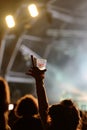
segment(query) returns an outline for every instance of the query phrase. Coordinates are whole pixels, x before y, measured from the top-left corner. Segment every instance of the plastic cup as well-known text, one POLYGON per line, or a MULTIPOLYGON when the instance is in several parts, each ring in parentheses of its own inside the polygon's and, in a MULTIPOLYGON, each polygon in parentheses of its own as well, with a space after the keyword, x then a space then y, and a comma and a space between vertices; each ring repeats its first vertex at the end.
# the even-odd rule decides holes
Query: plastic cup
POLYGON ((45 59, 36 59, 36 66, 41 70, 47 69, 46 68, 47 60, 45 59))

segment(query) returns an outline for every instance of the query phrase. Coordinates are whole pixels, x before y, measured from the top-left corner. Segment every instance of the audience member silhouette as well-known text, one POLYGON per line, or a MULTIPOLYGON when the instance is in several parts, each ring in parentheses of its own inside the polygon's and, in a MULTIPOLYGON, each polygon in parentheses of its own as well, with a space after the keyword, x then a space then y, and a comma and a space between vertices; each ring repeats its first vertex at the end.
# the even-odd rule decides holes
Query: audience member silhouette
POLYGON ((38 98, 39 110, 39 111, 43 125, 44 130, 59 130, 57 129, 62 130, 78 130, 76 129, 81 127, 79 125, 80 123, 80 114, 79 110, 76 106, 72 100, 67 99, 60 102, 61 103, 55 104, 49 107, 48 101, 45 90, 44 84, 45 72, 47 70, 41 70, 37 67, 34 66, 32 67, 28 70, 27 74, 33 76, 35 78, 36 84, 36 89, 38 98))
POLYGON ((82 130, 87 130, 87 111, 81 110, 80 109, 80 114, 82 121, 82 130))
POLYGON ((9 111, 8 110, 8 106, 10 102, 10 93, 9 86, 7 82, 4 78, 0 77, 0 130, 10 130, 10 128, 8 124, 8 117, 9 111))
POLYGON ((15 108, 15 114, 20 118, 14 123, 13 130, 30 130, 28 129, 35 130, 42 130, 42 126, 41 121, 38 115, 38 104, 37 100, 33 95, 29 94, 29 96, 27 93, 26 95, 20 98, 17 102, 17 104, 15 108))
POLYGON ((14 123, 18 118, 15 114, 15 111, 16 103, 13 104, 14 106, 12 110, 9 110, 8 121, 8 123, 12 130, 14 123))

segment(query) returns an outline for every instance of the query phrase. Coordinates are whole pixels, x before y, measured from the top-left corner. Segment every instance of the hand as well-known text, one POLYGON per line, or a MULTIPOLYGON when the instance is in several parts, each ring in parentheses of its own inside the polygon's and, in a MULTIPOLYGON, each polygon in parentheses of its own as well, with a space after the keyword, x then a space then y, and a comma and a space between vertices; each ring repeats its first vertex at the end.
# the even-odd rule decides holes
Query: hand
POLYGON ((46 70, 47 69, 41 70, 37 67, 31 67, 26 74, 31 76, 38 80, 43 79, 44 79, 46 70))

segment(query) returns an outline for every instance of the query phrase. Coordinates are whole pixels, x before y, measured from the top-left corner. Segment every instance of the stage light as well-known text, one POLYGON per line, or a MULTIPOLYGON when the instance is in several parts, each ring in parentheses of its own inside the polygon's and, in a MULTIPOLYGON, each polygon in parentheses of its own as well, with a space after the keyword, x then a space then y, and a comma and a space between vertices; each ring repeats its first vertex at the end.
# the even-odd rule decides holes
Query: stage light
POLYGON ((15 26, 15 22, 13 16, 9 15, 8 16, 7 15, 5 19, 7 24, 7 25, 9 28, 13 28, 15 26))
POLYGON ((31 16, 34 17, 38 16, 39 13, 37 8, 35 4, 31 4, 28 6, 28 10, 31 16))

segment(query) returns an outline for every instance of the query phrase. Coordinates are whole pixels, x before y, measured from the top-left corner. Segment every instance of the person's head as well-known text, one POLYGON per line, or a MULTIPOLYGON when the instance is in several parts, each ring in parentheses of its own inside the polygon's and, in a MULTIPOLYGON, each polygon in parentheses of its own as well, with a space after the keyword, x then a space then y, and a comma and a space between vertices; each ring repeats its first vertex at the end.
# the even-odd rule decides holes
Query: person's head
POLYGON ((67 100, 63 100, 63 101, 59 103, 61 104, 56 104, 51 106, 49 110, 49 114, 52 120, 52 125, 54 128, 54 129, 58 128, 56 129, 67 130, 71 130, 69 129, 74 130, 76 130, 79 124, 80 119, 80 115, 79 111, 72 101, 68 99, 67 100))
POLYGON ((7 82, 4 78, 0 77, 0 112, 2 113, 8 111, 8 106, 10 102, 10 93, 9 86, 7 82))
POLYGON ((1 129, 3 130, 4 128, 4 130, 8 128, 9 127, 8 124, 8 115, 9 111, 8 108, 10 101, 10 93, 9 86, 7 82, 4 78, 0 77, 0 125, 1 123, 0 128, 1 129))
POLYGON ((15 109, 15 114, 20 117, 28 116, 32 116, 38 113, 38 103, 36 98, 30 94, 28 96, 28 94, 24 96, 19 99, 18 99, 15 109))

